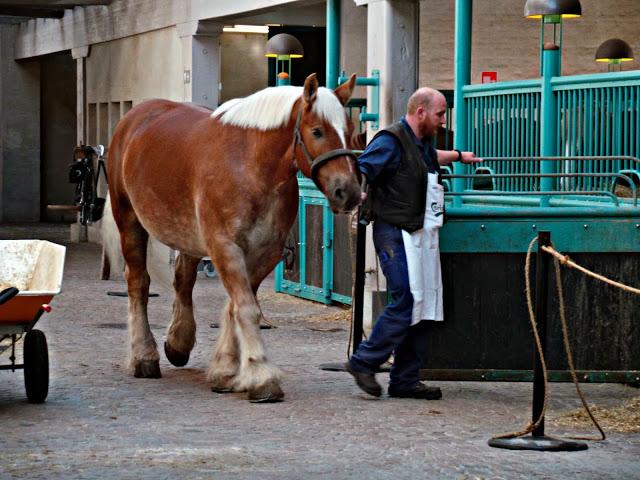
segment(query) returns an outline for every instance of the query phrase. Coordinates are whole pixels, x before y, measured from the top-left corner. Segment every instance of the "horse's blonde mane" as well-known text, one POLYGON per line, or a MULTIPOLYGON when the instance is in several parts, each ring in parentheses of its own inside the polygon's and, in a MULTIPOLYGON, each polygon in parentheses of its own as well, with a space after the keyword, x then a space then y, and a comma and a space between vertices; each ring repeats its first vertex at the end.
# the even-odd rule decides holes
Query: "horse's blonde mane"
MULTIPOLYGON (((245 128, 253 128, 264 131, 281 127, 289 121, 294 104, 302 95, 303 87, 287 86, 269 87, 244 98, 230 100, 221 105, 212 113, 212 117, 217 118, 223 123, 245 128)), ((341 135, 346 128, 345 113, 340 102, 332 91, 324 87, 318 87, 316 100, 313 105, 312 111, 333 125, 336 130, 341 135)))

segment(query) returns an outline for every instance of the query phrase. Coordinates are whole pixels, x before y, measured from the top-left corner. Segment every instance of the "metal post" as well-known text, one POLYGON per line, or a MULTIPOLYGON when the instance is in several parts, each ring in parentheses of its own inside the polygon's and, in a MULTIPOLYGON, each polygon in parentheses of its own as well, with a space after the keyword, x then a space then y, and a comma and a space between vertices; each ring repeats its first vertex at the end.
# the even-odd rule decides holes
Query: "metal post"
MULTIPOLYGON (((352 348, 352 352, 356 351, 362 340, 364 331, 363 326, 363 313, 365 270, 366 236, 366 222, 361 223, 359 220, 357 227, 355 271, 354 288, 352 302, 353 325, 352 348)), ((320 370, 333 371, 345 371, 344 363, 326 363, 319 366, 320 370)))
POLYGON ((332 89, 338 87, 338 79, 340 72, 340 40, 341 18, 341 0, 327 0, 326 7, 326 49, 327 53, 326 76, 326 87, 332 89))
POLYGON ((363 338, 363 306, 364 294, 365 272, 366 229, 366 225, 362 223, 358 222, 357 228, 356 253, 354 290, 353 305, 353 327, 352 352, 356 351, 363 338))
MULTIPOLYGON (((455 79, 454 90, 454 112, 455 116, 454 137, 454 148, 464 151, 468 149, 468 118, 467 105, 463 96, 463 87, 471 83, 471 42, 472 20, 472 0, 456 0, 455 7, 455 30, 454 75, 455 79)), ((452 188, 454 192, 460 192, 464 190, 465 179, 455 177, 452 188)), ((467 173, 467 166, 455 162, 453 166, 453 173, 458 175, 467 173)), ((462 196, 454 196, 453 203, 454 208, 462 206, 462 196)))
MULTIPOLYGON (((560 51, 558 45, 547 43, 544 48, 543 53, 543 67, 541 101, 541 156, 545 157, 557 155, 557 135, 558 131, 557 118, 558 111, 556 98, 552 89, 551 81, 553 77, 559 76, 559 67, 560 51)), ((544 177, 540 179, 540 191, 546 191, 555 190, 556 179, 551 177, 544 177)), ((541 160, 540 173, 556 173, 557 162, 541 160)), ((550 196, 546 195, 541 198, 540 203, 542 207, 549 207, 550 196)))
MULTIPOLYGON (((547 281, 549 269, 549 256, 542 250, 542 246, 551 246, 550 236, 550 232, 546 231, 541 231, 538 235, 538 248, 536 258, 536 266, 535 315, 538 332, 543 352, 546 356, 546 334, 547 320, 548 288, 547 281)), ((540 415, 544 406, 545 388, 543 370, 540 356, 537 348, 534 348, 534 370, 533 391, 532 420, 535 422, 540 415)), ((544 417, 538 426, 531 434, 535 437, 544 437, 544 417)))

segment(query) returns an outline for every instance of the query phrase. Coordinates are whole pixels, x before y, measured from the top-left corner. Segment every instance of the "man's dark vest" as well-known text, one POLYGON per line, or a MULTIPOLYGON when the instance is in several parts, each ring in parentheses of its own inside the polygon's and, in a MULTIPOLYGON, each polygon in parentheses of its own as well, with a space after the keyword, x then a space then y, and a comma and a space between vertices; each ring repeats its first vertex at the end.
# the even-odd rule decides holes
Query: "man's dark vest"
POLYGON ((383 179, 371 189, 371 206, 375 220, 380 220, 403 229, 411 233, 423 227, 425 211, 427 180, 428 171, 420 150, 411 137, 402 122, 397 122, 377 133, 376 137, 381 134, 393 134, 400 143, 402 152, 401 161, 397 172, 389 178, 383 179))

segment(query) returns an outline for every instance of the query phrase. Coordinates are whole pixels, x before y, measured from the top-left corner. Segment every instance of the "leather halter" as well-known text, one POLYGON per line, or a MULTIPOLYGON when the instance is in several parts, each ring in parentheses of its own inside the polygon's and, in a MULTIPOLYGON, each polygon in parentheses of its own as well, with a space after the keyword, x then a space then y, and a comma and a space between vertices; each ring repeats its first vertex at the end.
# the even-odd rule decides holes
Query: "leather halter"
POLYGON ((299 144, 309 165, 311 174, 311 179, 315 182, 318 168, 328 161, 340 156, 347 156, 351 158, 355 161, 356 157, 351 149, 337 149, 331 150, 320 155, 314 159, 310 154, 302 138, 300 131, 300 125, 303 107, 301 106, 298 113, 294 129, 294 163, 298 168, 295 156, 295 147, 299 144))

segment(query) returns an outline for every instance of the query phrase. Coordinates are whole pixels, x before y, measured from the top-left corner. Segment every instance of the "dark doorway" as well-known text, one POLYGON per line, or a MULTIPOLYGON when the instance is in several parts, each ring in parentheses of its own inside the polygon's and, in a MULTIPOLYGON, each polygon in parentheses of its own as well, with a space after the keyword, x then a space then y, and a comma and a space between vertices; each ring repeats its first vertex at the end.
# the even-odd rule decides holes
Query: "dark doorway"
MULTIPOLYGON (((326 82, 326 27, 291 26, 285 26, 281 27, 269 27, 268 39, 280 33, 287 33, 294 36, 302 43, 304 51, 304 57, 293 59, 291 69, 291 85, 302 86, 306 77, 312 73, 316 73, 320 85, 324 86, 326 82)), ((269 65, 268 86, 275 86, 276 66, 276 60, 273 58, 269 58, 269 65)))
POLYGON ((69 51, 43 56, 41 62, 41 217, 42 221, 54 221, 71 222, 75 221, 76 213, 47 209, 47 205, 72 205, 74 200, 74 186, 68 182, 68 170, 76 140, 77 119, 76 108, 76 63, 69 51))

